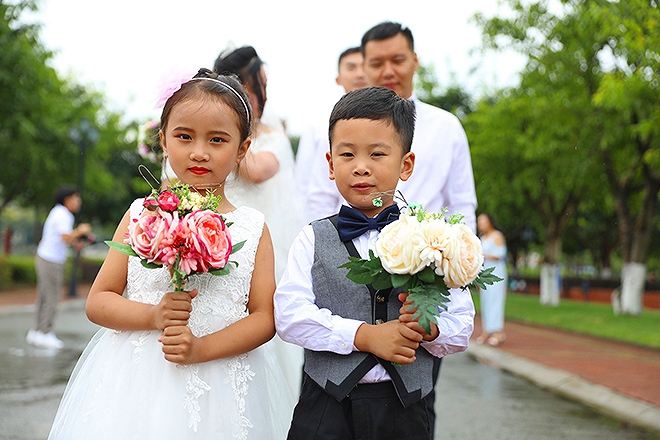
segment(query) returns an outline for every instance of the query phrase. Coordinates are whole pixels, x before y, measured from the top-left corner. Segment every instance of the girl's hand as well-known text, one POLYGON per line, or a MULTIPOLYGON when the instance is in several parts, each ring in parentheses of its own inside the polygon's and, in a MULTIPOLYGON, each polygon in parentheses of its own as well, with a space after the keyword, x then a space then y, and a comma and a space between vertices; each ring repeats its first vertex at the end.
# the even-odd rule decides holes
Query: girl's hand
POLYGON ((197 288, 189 292, 169 292, 164 295, 159 303, 153 306, 152 311, 152 320, 155 327, 159 330, 163 330, 168 327, 177 326, 186 326, 192 310, 191 300, 198 295, 197 288))
POLYGON ((417 309, 412 307, 412 301, 407 301, 407 293, 402 293, 397 297, 403 304, 399 311, 400 312, 399 321, 411 329, 422 335, 424 341, 430 341, 436 339, 439 335, 439 330, 435 322, 431 322, 431 335, 427 334, 423 328, 419 324, 418 319, 413 319, 413 315, 417 309))
POLYGON ((189 364, 198 363, 196 354, 199 353, 200 339, 193 335, 189 327, 185 325, 166 327, 158 341, 162 343, 162 349, 165 359, 170 362, 184 365, 189 364))

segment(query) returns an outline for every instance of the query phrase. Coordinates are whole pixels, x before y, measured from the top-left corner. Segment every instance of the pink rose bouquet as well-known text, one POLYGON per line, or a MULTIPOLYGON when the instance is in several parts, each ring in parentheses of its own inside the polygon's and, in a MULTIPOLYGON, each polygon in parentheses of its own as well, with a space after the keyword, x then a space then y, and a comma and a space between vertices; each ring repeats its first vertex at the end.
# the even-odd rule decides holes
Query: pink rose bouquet
POLYGON ((162 191, 153 190, 150 196, 144 199, 142 213, 129 223, 127 237, 123 243, 109 241, 105 242, 112 248, 130 256, 136 256, 140 258, 143 265, 148 268, 165 267, 169 268, 175 290, 182 291, 189 275, 207 272, 216 275, 224 275, 229 273, 232 265, 237 266, 236 262, 230 260, 230 255, 242 248, 244 241, 233 245, 228 228, 229 226, 221 215, 216 212, 221 197, 210 193, 203 196, 186 185, 180 183, 162 191))
POLYGON ((418 204, 409 204, 402 212, 398 219, 383 228, 376 242, 375 253, 371 250, 369 260, 350 256, 348 262, 340 267, 349 269, 346 277, 359 284, 372 284, 375 289, 400 288, 408 293, 408 299, 417 310, 413 316, 419 319, 419 323, 429 334, 431 330, 431 322, 440 315, 440 308, 446 310, 451 288, 468 288, 473 292, 502 279, 492 274, 493 268, 483 269, 483 255, 480 241, 470 228, 462 223, 463 215, 447 216, 443 213, 429 213, 418 204))

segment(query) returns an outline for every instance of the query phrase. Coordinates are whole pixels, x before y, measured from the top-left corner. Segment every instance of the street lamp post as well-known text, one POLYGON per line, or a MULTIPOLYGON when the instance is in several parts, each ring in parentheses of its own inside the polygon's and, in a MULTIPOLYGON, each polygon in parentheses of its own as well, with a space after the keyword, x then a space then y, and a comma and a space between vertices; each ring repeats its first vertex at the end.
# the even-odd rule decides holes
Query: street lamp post
MULTIPOLYGON (((97 142, 99 134, 97 128, 90 124, 88 118, 82 118, 79 125, 70 127, 69 132, 69 137, 79 148, 78 179, 77 185, 79 193, 82 199, 85 180, 84 167, 85 169, 86 153, 87 149, 92 146, 97 142)), ((71 272, 69 291, 69 297, 77 297, 77 273, 80 263, 81 251, 76 249, 71 272)), ((76 214, 79 216, 80 212, 76 214)))

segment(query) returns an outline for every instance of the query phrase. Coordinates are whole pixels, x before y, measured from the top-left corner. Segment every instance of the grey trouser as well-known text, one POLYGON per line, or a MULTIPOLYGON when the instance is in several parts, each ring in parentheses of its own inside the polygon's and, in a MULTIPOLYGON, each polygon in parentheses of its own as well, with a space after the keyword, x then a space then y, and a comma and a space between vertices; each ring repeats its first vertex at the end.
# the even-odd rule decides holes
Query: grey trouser
POLYGON ((52 330, 53 322, 56 312, 62 289, 64 276, 64 264, 61 264, 47 261, 36 255, 35 264, 37 279, 37 315, 36 313, 37 325, 36 330, 40 331, 44 333, 48 333, 52 330))

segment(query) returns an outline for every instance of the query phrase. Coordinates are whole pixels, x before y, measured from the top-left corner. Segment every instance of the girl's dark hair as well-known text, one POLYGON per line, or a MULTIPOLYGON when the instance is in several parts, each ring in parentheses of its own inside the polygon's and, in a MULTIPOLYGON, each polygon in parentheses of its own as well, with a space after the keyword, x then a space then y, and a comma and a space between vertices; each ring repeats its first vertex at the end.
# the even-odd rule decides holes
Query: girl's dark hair
POLYGON ((77 188, 73 185, 69 184, 64 184, 55 189, 53 198, 55 204, 64 204, 65 199, 71 196, 79 193, 77 188))
POLYGON ((214 71, 220 74, 232 74, 237 75, 241 82, 245 85, 250 87, 257 99, 259 106, 259 114, 262 114, 265 104, 265 97, 262 92, 262 82, 259 74, 263 63, 253 46, 244 46, 234 50, 229 53, 222 52, 215 61, 214 66, 214 71))
POLYGON ((414 132, 416 113, 414 103, 400 97, 392 90, 382 87, 368 87, 349 92, 336 103, 331 114, 329 122, 329 136, 330 146, 332 146, 333 135, 335 124, 340 120, 358 119, 381 120, 393 126, 400 139, 404 154, 411 151, 414 132))
POLYGON ((202 68, 194 76, 191 80, 185 83, 169 98, 165 104, 161 115, 160 124, 160 129, 165 132, 170 114, 174 106, 180 102, 195 97, 205 97, 209 98, 214 97, 219 99, 233 109, 238 116, 238 125, 242 142, 249 137, 251 129, 252 111, 248 98, 241 83, 235 75, 220 75, 208 69, 202 68), (193 80, 202 78, 210 80, 193 80))
POLYGON ((501 231, 501 229, 500 229, 491 215, 485 212, 481 212, 481 213, 477 215, 477 219, 479 216, 483 216, 487 218, 494 230, 501 231))

